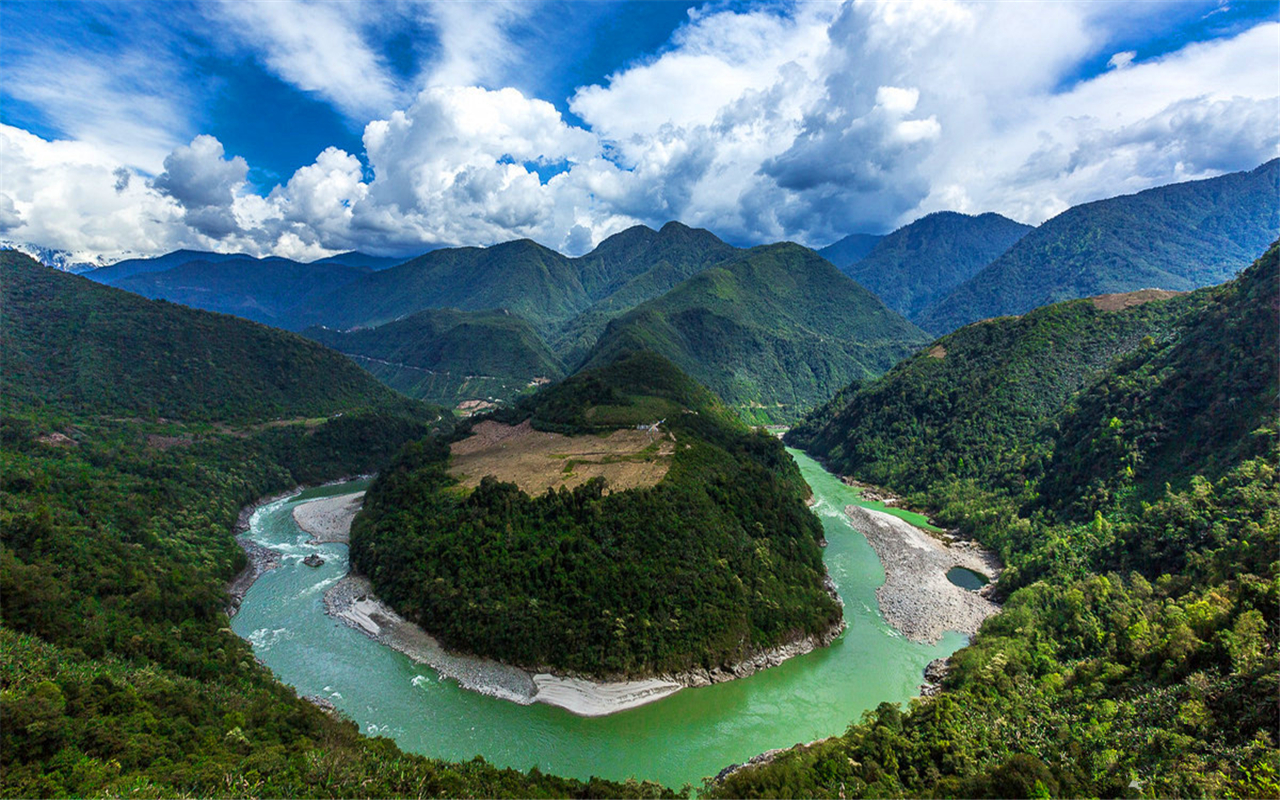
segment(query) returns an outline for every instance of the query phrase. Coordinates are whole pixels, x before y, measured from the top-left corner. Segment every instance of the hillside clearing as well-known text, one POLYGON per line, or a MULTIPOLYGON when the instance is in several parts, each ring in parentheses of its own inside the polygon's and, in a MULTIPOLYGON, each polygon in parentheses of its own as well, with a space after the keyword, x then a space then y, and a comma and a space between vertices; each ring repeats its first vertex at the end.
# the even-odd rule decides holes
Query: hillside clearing
POLYGON ((612 491, 652 486, 662 479, 668 471, 674 449, 674 440, 668 431, 653 435, 641 430, 616 430, 606 436, 568 436, 534 430, 528 420, 515 427, 488 420, 475 425, 471 436, 452 445, 449 472, 465 486, 474 488, 485 475, 492 475, 503 481, 516 483, 526 493, 537 496, 552 488, 573 488, 595 477, 603 477, 612 491))

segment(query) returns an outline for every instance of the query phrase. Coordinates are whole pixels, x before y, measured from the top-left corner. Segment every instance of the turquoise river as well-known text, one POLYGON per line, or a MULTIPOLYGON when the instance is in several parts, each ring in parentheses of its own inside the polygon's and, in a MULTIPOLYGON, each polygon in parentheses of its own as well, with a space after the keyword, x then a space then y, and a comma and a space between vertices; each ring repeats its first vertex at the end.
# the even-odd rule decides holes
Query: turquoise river
MULTIPOLYGON (((291 518, 291 509, 302 501, 364 489, 360 482, 313 489, 261 508, 253 517, 250 538, 283 554, 283 565, 260 578, 250 589, 232 623, 234 631, 251 642, 258 657, 301 695, 325 696, 368 734, 390 737, 407 750, 449 760, 467 760, 479 755, 493 764, 581 777, 654 779, 678 789, 764 751, 839 734, 865 711, 885 701, 903 702, 916 695, 926 663, 964 646, 965 637, 952 632, 932 647, 909 642, 883 621, 874 595, 885 576, 872 547, 848 523, 841 509, 852 503, 877 508, 801 452, 791 450, 814 494, 814 510, 824 524, 828 544, 824 559, 844 601, 848 629, 833 645, 746 678, 705 688, 686 689, 653 704, 601 718, 582 718, 543 704, 523 706, 461 689, 429 669, 324 615, 322 594, 347 572, 347 547, 336 543, 312 547, 291 518), (318 551, 327 562, 315 569, 300 564, 305 555, 318 551)), ((887 509, 920 525, 925 521, 916 515, 887 509)))

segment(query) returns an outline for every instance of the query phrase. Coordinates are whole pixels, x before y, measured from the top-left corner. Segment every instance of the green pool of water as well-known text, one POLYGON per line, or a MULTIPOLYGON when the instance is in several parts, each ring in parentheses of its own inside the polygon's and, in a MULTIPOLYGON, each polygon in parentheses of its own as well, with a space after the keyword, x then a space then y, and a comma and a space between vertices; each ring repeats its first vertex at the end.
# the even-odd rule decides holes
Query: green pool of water
POLYGON ((954 584, 963 588, 973 590, 980 589, 989 583, 989 578, 982 574, 964 567, 956 566, 949 570, 946 577, 954 584))
POLYGON ((495 765, 539 769, 572 777, 648 778, 679 788, 766 750, 839 734, 865 711, 884 701, 902 702, 916 695, 924 665, 965 645, 965 637, 951 632, 933 647, 910 642, 882 621, 873 592, 885 579, 875 553, 841 512, 850 503, 880 508, 918 523, 924 518, 859 500, 858 494, 799 451, 791 451, 814 492, 814 510, 823 522, 827 539, 825 561, 844 601, 848 629, 833 645, 745 679, 705 688, 684 690, 650 705, 602 718, 584 719, 542 704, 522 706, 460 689, 428 668, 327 617, 323 612, 322 593, 348 571, 345 545, 309 546, 289 514, 300 501, 356 491, 363 482, 311 490, 261 509, 252 520, 251 537, 285 555, 282 566, 262 577, 249 591, 232 625, 277 676, 303 694, 325 696, 369 734, 390 736, 404 749, 439 758, 462 761, 480 755, 495 765), (326 562, 319 568, 304 567, 300 560, 317 550, 326 562))

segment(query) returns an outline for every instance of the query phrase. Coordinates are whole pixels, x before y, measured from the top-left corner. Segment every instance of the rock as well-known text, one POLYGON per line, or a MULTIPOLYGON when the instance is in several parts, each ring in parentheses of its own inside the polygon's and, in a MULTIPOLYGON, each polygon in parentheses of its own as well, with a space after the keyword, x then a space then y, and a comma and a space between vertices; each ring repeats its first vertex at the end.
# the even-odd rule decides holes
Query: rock
POLYGON ((305 558, 302 563, 310 567, 316 568, 322 566, 326 561, 317 554, 313 553, 305 558))

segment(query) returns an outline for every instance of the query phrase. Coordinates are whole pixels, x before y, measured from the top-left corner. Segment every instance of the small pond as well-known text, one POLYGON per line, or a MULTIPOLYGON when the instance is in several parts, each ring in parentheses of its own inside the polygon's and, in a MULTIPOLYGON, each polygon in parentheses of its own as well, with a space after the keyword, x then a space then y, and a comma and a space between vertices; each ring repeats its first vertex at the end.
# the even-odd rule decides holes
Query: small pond
POLYGON ((950 582, 965 589, 974 590, 981 589, 991 581, 987 576, 975 571, 959 566, 955 566, 948 571, 946 576, 950 582))

